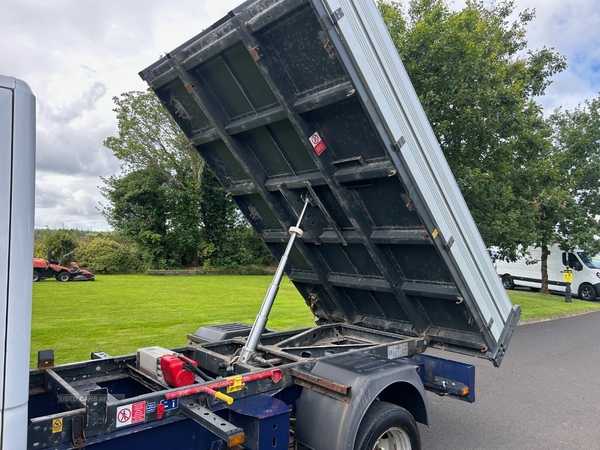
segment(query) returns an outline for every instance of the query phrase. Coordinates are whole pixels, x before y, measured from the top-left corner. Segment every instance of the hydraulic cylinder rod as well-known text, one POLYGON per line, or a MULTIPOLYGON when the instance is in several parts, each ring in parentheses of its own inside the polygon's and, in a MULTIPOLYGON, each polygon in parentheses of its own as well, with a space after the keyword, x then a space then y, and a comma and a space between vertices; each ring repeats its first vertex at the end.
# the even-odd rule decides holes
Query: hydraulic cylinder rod
POLYGON ((302 236, 303 232, 300 228, 301 223, 309 202, 306 198, 304 205, 298 220, 297 225, 289 228, 290 238, 285 251, 280 261, 273 279, 268 289, 262 304, 260 311, 255 320, 245 345, 241 350, 239 357, 239 361, 243 363, 248 363, 254 359, 257 346, 267 322, 272 307, 280 285, 289 256, 295 240, 297 236, 302 236))

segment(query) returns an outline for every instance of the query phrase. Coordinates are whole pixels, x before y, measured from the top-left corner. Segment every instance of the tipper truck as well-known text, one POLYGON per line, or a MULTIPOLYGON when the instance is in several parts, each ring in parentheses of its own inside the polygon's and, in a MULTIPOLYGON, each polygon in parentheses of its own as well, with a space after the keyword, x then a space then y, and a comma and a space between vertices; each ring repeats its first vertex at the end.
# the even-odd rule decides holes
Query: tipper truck
POLYGON ((250 0, 140 73, 280 263, 253 325, 234 322, 191 330, 185 346, 168 349, 155 345, 118 358, 96 351, 88 361, 54 367, 53 351, 41 351, 29 378, 28 449, 127 449, 132 448, 207 449, 421 449, 417 423, 430 424, 427 390, 473 403, 475 366, 430 354, 432 348, 482 358, 499 367, 521 312, 511 304, 373 0, 250 0), (278 332, 267 328, 268 316, 284 273, 291 280, 316 318, 314 328, 278 332))

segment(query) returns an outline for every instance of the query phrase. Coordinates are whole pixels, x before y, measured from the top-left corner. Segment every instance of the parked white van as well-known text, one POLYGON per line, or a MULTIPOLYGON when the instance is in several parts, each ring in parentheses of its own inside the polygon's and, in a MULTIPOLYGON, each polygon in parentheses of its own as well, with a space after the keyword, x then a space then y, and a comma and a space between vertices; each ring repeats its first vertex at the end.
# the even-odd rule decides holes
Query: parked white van
MULTIPOLYGON (((595 300, 600 294, 600 254, 591 257, 582 251, 563 252, 557 244, 549 247, 550 253, 548 257, 548 286, 550 291, 565 292, 566 286, 563 276, 564 269, 568 267, 573 268, 573 280, 571 284, 572 292, 583 300, 595 300)), ((507 262, 499 260, 495 262, 496 270, 502 280, 503 286, 507 289, 512 289, 516 286, 528 287, 533 290, 539 290, 541 286, 541 248, 533 248, 529 250, 531 257, 521 258, 514 262, 507 262), (532 260, 536 260, 532 265, 526 262, 532 260)))

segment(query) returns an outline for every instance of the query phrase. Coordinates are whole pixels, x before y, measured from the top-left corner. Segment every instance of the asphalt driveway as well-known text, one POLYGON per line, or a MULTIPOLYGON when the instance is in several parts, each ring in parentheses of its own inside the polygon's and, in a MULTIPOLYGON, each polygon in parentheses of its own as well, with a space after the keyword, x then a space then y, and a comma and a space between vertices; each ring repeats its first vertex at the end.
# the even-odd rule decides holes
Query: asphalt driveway
POLYGON ((497 369, 489 362, 442 352, 439 356, 476 364, 476 403, 470 404, 429 393, 432 427, 420 426, 423 450, 474 450, 541 449, 545 450, 600 449, 600 311, 583 315, 551 321, 518 326, 510 344, 501 368, 497 369))

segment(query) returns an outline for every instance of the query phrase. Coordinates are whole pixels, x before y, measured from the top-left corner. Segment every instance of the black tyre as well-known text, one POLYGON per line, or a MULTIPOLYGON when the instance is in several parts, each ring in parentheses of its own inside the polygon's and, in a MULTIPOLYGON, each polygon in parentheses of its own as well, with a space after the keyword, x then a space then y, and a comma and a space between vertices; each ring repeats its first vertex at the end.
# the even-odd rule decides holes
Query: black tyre
POLYGON ((67 282, 71 280, 71 275, 67 272, 61 272, 57 277, 58 280, 62 282, 67 282))
POLYGON ((514 283, 512 277, 509 275, 507 274, 502 276, 502 283, 504 288, 509 290, 514 289, 514 283))
POLYGON ((33 271, 33 282, 37 282, 40 281, 41 278, 40 275, 37 271, 33 271))
POLYGON ((597 297, 597 293, 593 285, 586 283, 584 283, 579 286, 578 293, 578 295, 581 300, 591 301, 596 299, 597 297))
POLYGON ((379 401, 375 401, 368 409, 360 425, 354 447, 355 450, 420 450, 420 437, 416 422, 411 414, 405 409, 391 403, 379 401))

